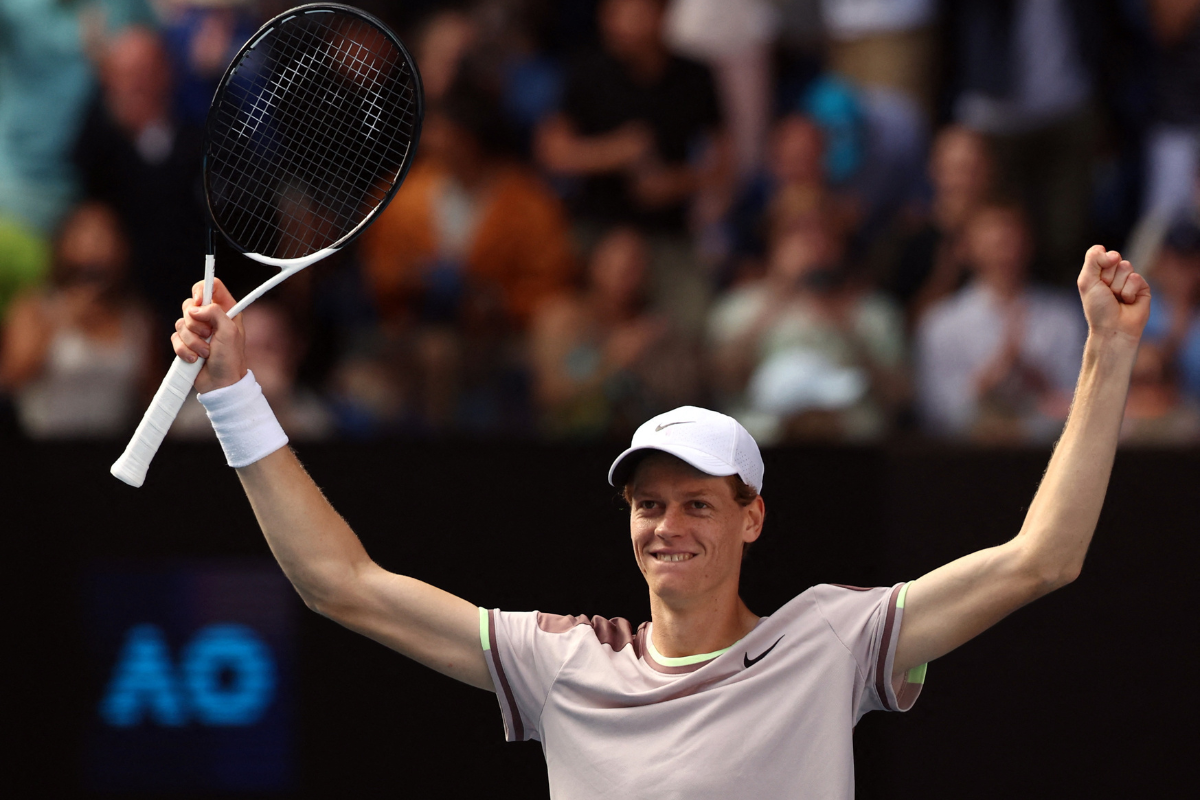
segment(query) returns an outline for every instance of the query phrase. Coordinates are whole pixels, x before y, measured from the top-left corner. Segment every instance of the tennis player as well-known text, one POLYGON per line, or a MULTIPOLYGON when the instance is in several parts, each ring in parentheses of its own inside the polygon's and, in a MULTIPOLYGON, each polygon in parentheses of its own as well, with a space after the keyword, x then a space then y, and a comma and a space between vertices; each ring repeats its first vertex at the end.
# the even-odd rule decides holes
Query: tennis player
POLYGON ((1023 526, 1012 541, 962 557, 909 583, 871 589, 822 585, 808 589, 768 617, 758 617, 738 597, 742 549, 760 536, 764 520, 763 463, 753 438, 730 417, 687 406, 645 422, 608 474, 630 501, 630 530, 635 559, 649 586, 652 620, 635 630, 624 620, 485 610, 413 578, 389 573, 376 565, 299 464, 245 364, 241 324, 224 316, 234 299, 218 284, 213 305, 198 307, 188 299, 172 343, 184 359, 208 358, 195 384, 230 461, 237 471, 272 550, 308 607, 447 675, 497 693, 508 739, 542 741, 553 798, 853 797, 852 728, 864 712, 908 709, 921 690, 926 664, 978 635, 1018 608, 1074 580, 1080 572, 1106 490, 1135 354, 1151 303, 1148 285, 1119 254, 1094 245, 1077 280, 1090 329, 1073 409, 1023 526))

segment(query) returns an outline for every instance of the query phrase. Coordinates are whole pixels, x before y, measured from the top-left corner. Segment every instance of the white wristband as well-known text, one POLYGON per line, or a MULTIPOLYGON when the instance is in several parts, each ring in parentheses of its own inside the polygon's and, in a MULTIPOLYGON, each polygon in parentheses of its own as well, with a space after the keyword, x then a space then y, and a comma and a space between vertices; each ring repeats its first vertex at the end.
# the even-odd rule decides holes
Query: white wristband
POLYGON ((230 466, 236 468, 248 466, 288 444, 288 438, 273 413, 252 372, 248 370, 246 375, 237 383, 202 394, 197 394, 197 398, 205 408, 230 466))

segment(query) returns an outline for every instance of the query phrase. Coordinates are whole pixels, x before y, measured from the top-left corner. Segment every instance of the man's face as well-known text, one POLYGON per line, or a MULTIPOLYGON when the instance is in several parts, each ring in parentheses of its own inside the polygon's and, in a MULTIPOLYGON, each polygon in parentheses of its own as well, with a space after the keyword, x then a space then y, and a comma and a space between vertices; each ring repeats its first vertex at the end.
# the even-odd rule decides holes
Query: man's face
POLYGON ((691 603, 730 589, 736 593, 744 543, 754 541, 761 532, 764 506, 760 497, 746 506, 739 505, 728 479, 706 475, 673 457, 662 454, 651 454, 638 465, 631 482, 631 535, 635 558, 653 594, 669 603, 691 603))

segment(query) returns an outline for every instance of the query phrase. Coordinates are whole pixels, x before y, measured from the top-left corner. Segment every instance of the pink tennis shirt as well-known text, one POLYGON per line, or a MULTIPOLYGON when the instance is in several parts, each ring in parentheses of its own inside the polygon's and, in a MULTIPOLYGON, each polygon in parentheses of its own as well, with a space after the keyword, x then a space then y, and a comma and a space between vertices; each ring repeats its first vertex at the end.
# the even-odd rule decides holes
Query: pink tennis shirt
POLYGON ((854 794, 852 731, 859 718, 873 709, 908 711, 921 691, 925 666, 910 671, 897 689, 890 680, 907 584, 892 587, 867 589, 829 585, 813 586, 761 621, 747 636, 726 650, 683 658, 665 658, 653 648, 651 622, 634 631, 626 620, 480 609, 481 638, 500 704, 508 741, 540 740, 546 757, 551 797, 560 800, 588 798, 852 798, 854 794))

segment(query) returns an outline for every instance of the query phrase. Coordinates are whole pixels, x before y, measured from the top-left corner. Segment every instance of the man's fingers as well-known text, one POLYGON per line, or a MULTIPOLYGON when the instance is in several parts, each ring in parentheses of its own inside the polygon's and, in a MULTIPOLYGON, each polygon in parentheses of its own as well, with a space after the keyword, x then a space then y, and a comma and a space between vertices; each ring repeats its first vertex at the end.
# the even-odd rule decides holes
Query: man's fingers
POLYGON ((223 311, 228 312, 236 303, 235 299, 221 280, 218 278, 214 280, 213 302, 222 308, 223 311))
POLYGON ((1132 264, 1125 260, 1121 260, 1116 267, 1113 275, 1109 283, 1112 290, 1115 294, 1120 295, 1129 277, 1133 272, 1132 264))
POLYGON ((189 363, 194 363, 197 359, 198 355, 184 344, 179 333, 174 333, 171 338, 173 348, 176 355, 189 363))
POLYGON ((197 318, 196 314, 185 312, 184 317, 179 320, 176 325, 176 330, 181 332, 185 329, 189 330, 194 334, 202 338, 207 339, 213 335, 213 326, 197 318))
POLYGON ((1101 281, 1110 286, 1111 286, 1117 272, 1118 267, 1122 260, 1118 251, 1106 251, 1100 258, 1101 268, 1100 277, 1101 281))
POLYGON ((210 354, 210 347, 203 337, 198 336, 185 327, 184 330, 178 332, 173 336, 173 340, 177 337, 182 345, 190 351, 202 357, 207 358, 210 354))
MULTIPOLYGON (((236 301, 223 283, 220 278, 214 278, 212 302, 219 306, 223 310, 227 312, 235 305, 236 301)), ((204 281, 198 281, 193 285, 191 303, 199 307, 203 300, 204 281)), ((186 310, 188 300, 184 302, 186 310)))
POLYGON ((1142 297, 1150 298, 1150 288, 1146 280, 1139 273, 1131 273, 1124 282, 1120 295, 1121 301, 1130 305, 1134 304, 1142 297))
POLYGON ((1079 276, 1077 284, 1080 291, 1084 292, 1099 279, 1105 265, 1105 248, 1100 245, 1094 245, 1086 251, 1084 264, 1079 276))

